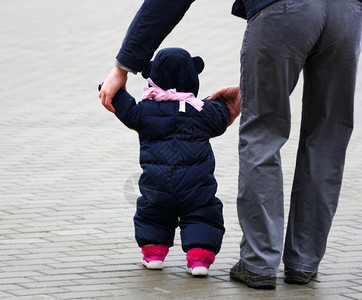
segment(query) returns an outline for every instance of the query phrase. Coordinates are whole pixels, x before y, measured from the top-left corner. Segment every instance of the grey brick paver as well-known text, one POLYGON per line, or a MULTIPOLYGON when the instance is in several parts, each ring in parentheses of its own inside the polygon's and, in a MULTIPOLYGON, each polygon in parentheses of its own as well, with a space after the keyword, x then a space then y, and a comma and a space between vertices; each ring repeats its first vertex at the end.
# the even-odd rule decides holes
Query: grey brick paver
POLYGON ((63 288, 55 287, 46 287, 44 288, 24 289, 25 288, 19 289, 15 289, 9 290, 9 293, 13 294, 15 296, 24 297, 22 296, 49 295, 56 293, 66 292, 67 290, 63 288))
POLYGON ((5 272, 1 272, 0 275, 0 279, 15 278, 14 280, 17 280, 17 278, 31 278, 38 275, 42 275, 42 273, 31 271, 26 271, 22 270, 24 271, 15 271, 9 272, 8 270, 5 274, 5 272))
MULTIPOLYGON (((185 255, 180 248, 179 230, 176 234, 175 246, 171 249, 162 272, 145 270, 140 264, 141 254, 134 240, 133 217, 135 210, 135 199, 138 194, 137 179, 140 173, 137 133, 129 130, 101 106, 96 89, 97 85, 108 74, 128 25, 142 0, 119 0, 89 1, 3 0, 0 12, 0 66, 0 89, 2 97, 0 110, 0 299, 141 299, 194 299, 203 298, 228 299, 362 299, 362 160, 360 154, 362 147, 362 61, 360 65, 356 94, 355 127, 347 154, 344 178, 339 207, 331 230, 327 251, 317 278, 307 286, 285 285, 281 265, 275 292, 255 290, 229 279, 228 270, 237 261, 241 234, 236 214, 238 122, 231 126, 224 135, 212 140, 216 161, 215 174, 219 184, 218 196, 223 200, 226 231, 222 248, 210 270, 209 278, 194 279, 185 272, 185 255)), ((204 57, 206 67, 200 78, 201 83, 200 96, 206 96, 219 87, 239 83, 239 50, 246 22, 230 15, 231 1, 196 1, 183 20, 161 46, 185 46, 192 54, 204 57)), ((299 131, 302 79, 291 96, 292 128, 290 139, 282 150, 285 185, 285 210, 287 214, 299 131)), ((130 75, 127 89, 139 99, 145 81, 139 76, 130 75)))
POLYGON ((358 300, 360 300, 360 297, 358 293, 357 294, 351 293, 346 293, 341 295, 347 297, 347 299, 358 300))
POLYGON ((93 291, 87 292, 89 291, 75 292, 71 291, 71 292, 58 293, 54 294, 54 297, 57 299, 72 299, 70 300, 77 299, 97 299, 102 296, 107 295, 107 297, 105 297, 110 299, 111 295, 110 295, 104 291, 93 291))
POLYGON ((3 300, 11 300, 9 299, 13 300, 14 298, 13 296, 8 293, 2 292, 0 290, 0 298, 3 300))

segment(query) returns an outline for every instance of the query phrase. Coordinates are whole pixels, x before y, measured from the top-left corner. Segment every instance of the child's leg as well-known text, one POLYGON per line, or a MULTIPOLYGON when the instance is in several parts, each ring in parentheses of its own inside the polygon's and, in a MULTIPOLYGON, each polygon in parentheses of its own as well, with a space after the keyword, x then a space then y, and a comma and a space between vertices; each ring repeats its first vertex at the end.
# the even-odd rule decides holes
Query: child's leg
MULTIPOLYGON (((223 206, 220 200, 216 197, 213 197, 207 201, 203 201, 205 205, 197 205, 195 209, 191 211, 188 211, 180 217, 179 225, 181 230, 182 249, 186 252, 193 248, 199 248, 206 249, 215 253, 216 254, 220 251, 222 240, 225 230, 223 223, 222 207, 223 206)), ((198 201, 195 198, 195 206, 198 201)))
POLYGON ((157 200, 151 199, 147 199, 143 196, 138 198, 137 205, 137 211, 134 217, 135 234, 138 245, 142 248, 143 257, 142 262, 144 266, 150 269, 163 269, 163 262, 168 252, 169 247, 173 246, 175 230, 178 224, 178 220, 177 217, 173 211, 168 205, 162 205, 162 198, 157 200))
POLYGON ((209 266, 214 262, 215 256, 220 250, 223 236, 225 230, 223 225, 222 204, 218 198, 213 197, 207 201, 195 201, 195 209, 189 212, 180 218, 179 224, 181 231, 182 249, 187 252, 188 268, 191 269, 193 275, 202 275, 207 275, 209 266), (199 271, 194 271, 192 270, 197 267, 203 267, 203 271, 199 274, 199 271))

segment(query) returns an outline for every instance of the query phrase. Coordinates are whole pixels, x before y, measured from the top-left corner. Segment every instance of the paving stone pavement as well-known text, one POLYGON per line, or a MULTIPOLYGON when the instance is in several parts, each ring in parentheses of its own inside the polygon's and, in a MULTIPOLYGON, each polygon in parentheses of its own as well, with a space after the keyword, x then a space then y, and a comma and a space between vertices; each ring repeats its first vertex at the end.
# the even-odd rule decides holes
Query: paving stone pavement
MULTIPOLYGON (((100 105, 96 88, 109 72, 129 23, 142 1, 138 0, 77 0, 2 0, 0 15, 0 89, 1 93, 0 116, 0 299, 187 299, 217 298, 230 299, 362 299, 362 158, 362 66, 360 66, 357 86, 355 128, 348 151, 340 203, 330 235, 327 252, 320 268, 318 277, 306 286, 284 285, 281 264, 276 291, 255 290, 230 280, 228 274, 230 268, 238 259, 238 244, 241 237, 235 206, 237 186, 237 122, 222 136, 212 140, 216 158, 216 176, 219 183, 218 195, 224 203, 226 230, 223 246, 207 278, 191 278, 185 271, 185 255, 181 250, 178 234, 162 271, 151 271, 143 269, 140 264, 141 255, 134 239, 132 218, 135 211, 135 199, 138 193, 137 180, 141 170, 138 164, 138 141, 136 133, 130 131, 100 105)), ((183 20, 161 46, 181 46, 204 58, 207 66, 201 76, 200 96, 206 96, 219 87, 238 83, 239 63, 239 51, 246 22, 230 15, 231 1, 201 0, 195 2, 183 20)), ((301 80, 291 98, 292 112, 292 130, 290 140, 282 150, 283 165, 285 177, 285 209, 287 214, 299 127, 301 94, 301 80)), ((130 75, 127 89, 139 98, 145 81, 139 76, 130 75)))

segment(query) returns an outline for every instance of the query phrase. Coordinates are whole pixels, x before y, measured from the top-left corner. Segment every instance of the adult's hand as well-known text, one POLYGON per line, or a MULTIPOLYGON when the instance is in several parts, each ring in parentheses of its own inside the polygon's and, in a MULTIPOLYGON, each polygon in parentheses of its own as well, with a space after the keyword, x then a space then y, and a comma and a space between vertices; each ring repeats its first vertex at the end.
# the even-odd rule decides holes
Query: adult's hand
POLYGON ((211 101, 223 97, 229 110, 230 120, 228 127, 229 126, 233 123, 236 118, 240 115, 241 108, 240 107, 240 101, 241 93, 240 88, 237 84, 237 86, 231 86, 222 88, 212 94, 212 95, 207 99, 211 101))
POLYGON ((100 98, 103 105, 106 109, 114 113, 115 113, 115 110, 112 104, 112 100, 114 96, 120 88, 126 89, 126 85, 128 72, 116 66, 114 66, 110 73, 105 80, 99 93, 99 98, 100 98))

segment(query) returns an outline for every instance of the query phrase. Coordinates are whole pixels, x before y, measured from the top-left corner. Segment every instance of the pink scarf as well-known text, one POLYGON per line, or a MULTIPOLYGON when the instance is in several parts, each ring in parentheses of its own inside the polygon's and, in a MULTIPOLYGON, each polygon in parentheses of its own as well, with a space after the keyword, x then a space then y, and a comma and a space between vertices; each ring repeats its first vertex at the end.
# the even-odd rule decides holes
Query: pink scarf
POLYGON ((176 92, 176 89, 170 89, 166 91, 154 84, 152 80, 148 77, 147 82, 152 86, 149 88, 147 87, 143 88, 143 95, 142 100, 147 99, 152 99, 158 101, 165 101, 169 100, 174 101, 180 101, 179 112, 185 112, 185 104, 186 102, 193 106, 196 110, 201 111, 204 105, 203 101, 195 97, 193 93, 176 92))

